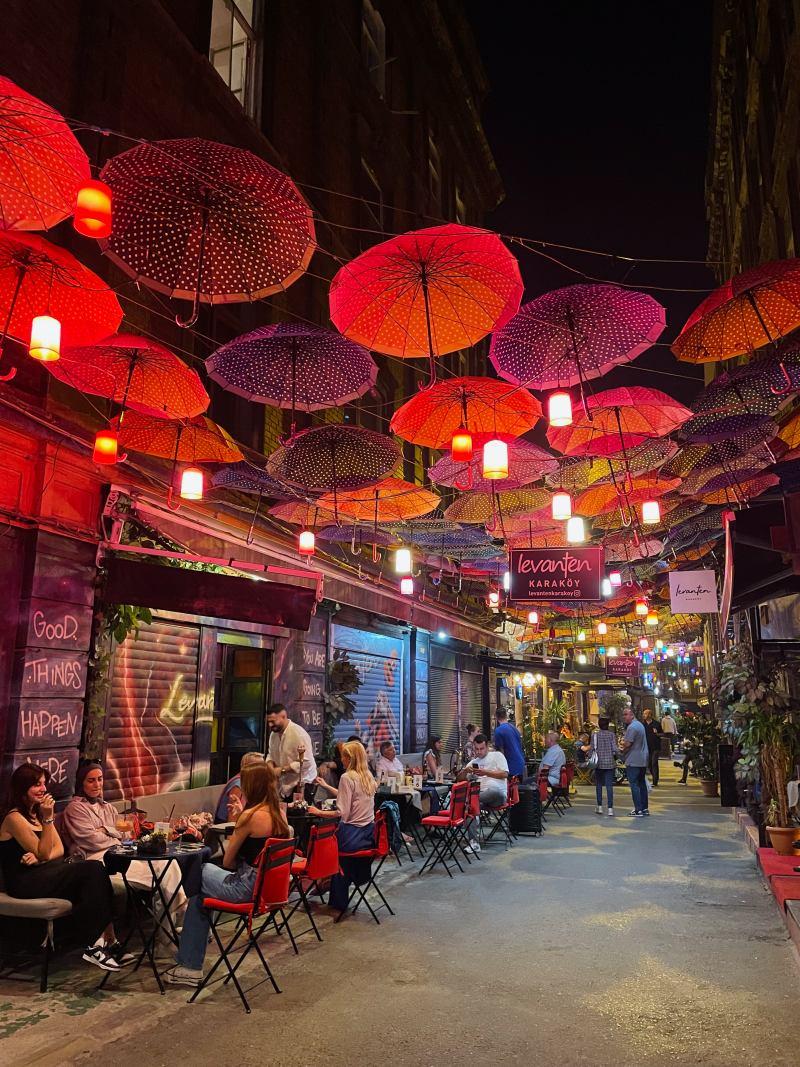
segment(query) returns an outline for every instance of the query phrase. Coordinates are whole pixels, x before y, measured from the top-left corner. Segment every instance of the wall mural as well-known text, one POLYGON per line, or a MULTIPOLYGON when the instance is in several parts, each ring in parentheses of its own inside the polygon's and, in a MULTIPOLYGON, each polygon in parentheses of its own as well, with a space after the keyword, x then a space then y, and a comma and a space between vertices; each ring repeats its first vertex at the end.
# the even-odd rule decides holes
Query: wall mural
POLYGON ((349 659, 358 672, 361 683, 358 693, 351 697, 356 706, 352 719, 340 722, 335 728, 334 737, 335 741, 346 740, 351 734, 359 734, 371 755, 376 755, 382 742, 392 740, 400 750, 402 735, 402 685, 403 643, 400 638, 364 631, 334 623, 332 639, 333 647, 347 652, 349 659))

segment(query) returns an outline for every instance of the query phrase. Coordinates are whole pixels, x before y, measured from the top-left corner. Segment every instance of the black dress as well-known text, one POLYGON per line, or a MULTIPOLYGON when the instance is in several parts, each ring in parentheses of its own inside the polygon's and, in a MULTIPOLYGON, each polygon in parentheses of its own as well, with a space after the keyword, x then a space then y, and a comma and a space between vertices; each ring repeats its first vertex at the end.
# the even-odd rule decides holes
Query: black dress
MULTIPOLYGON (((6 892, 22 899, 45 897, 67 899, 73 904, 73 911, 64 923, 69 932, 95 941, 112 920, 113 890, 103 862, 88 860, 67 863, 63 857, 26 866, 21 861, 25 851, 13 837, 6 841, 0 841, 0 860, 6 892)), ((37 837, 41 836, 41 830, 33 830, 37 837)))

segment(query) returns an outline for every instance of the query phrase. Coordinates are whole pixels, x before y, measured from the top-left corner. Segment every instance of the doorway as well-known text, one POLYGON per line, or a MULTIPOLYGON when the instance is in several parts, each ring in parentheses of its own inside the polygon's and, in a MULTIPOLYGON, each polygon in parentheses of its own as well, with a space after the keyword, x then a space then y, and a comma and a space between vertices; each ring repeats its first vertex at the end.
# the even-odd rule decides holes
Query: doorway
POLYGON ((238 772, 243 754, 250 751, 264 751, 265 715, 271 689, 271 650, 219 642, 217 649, 216 696, 211 735, 210 772, 210 784, 223 783, 238 772))

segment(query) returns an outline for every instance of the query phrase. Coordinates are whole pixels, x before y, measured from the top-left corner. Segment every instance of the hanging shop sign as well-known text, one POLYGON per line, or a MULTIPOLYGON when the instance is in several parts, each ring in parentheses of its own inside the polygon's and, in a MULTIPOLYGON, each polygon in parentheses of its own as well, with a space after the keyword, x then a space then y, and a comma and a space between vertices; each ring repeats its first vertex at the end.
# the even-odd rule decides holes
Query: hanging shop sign
POLYGON ((612 657, 606 659, 606 676, 610 678, 628 679, 637 677, 639 670, 639 660, 635 657, 612 657))
POLYGON ((567 547, 547 549, 516 549, 509 553, 510 586, 509 601, 513 603, 526 603, 542 601, 601 601, 601 582, 603 567, 603 549, 599 547, 567 547))
POLYGON ((717 593, 716 575, 712 569, 670 572, 669 576, 670 598, 672 614, 715 614, 719 609, 717 593))

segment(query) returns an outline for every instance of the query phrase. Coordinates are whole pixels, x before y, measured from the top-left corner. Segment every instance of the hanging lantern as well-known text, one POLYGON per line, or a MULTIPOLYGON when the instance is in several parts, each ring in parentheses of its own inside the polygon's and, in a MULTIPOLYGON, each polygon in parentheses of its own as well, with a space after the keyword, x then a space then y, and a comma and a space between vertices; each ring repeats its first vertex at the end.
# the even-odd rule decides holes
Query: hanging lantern
POLYGON ((533 610, 528 613, 528 623, 531 625, 538 625, 539 621, 539 616, 537 611, 533 610))
POLYGON ((660 651, 664 648, 664 644, 663 640, 659 639, 655 641, 655 645, 656 649, 660 651))
POLYGON ((500 597, 499 592, 493 590, 489 592, 488 599, 488 603, 490 607, 495 608, 499 607, 500 597))
POLYGON ((585 653, 580 653, 577 657, 577 661, 579 665, 586 665, 587 661, 587 657, 585 653))
POLYGON ((180 498, 187 500, 199 500, 203 499, 204 491, 204 476, 201 469, 194 467, 189 467, 184 469, 181 476, 180 491, 180 498))
POLYGON ((613 646, 610 646, 607 651, 608 658, 614 658, 617 656, 618 652, 617 648, 613 646))
POLYGON ((414 591, 414 582, 412 576, 406 576, 400 579, 400 593, 405 596, 413 595, 414 591))
POLYGON ((471 461, 473 457, 473 444, 471 432, 464 428, 459 428, 454 433, 451 440, 451 457, 454 462, 462 462, 467 463, 471 461))
POLYGON ((118 458, 118 435, 116 431, 109 428, 98 430, 95 439, 93 453, 93 463, 100 465, 111 465, 116 463, 118 458))
POLYGON ((661 519, 660 506, 658 501, 645 501, 642 506, 642 523, 648 525, 655 525, 659 523, 661 519))
POLYGON ((649 649, 649 641, 646 637, 640 638, 639 645, 640 649, 645 650, 649 649))
POLYGON ((572 406, 570 394, 566 392, 557 392, 550 395, 548 402, 548 419, 550 427, 565 427, 571 425, 573 421, 572 406))
POLYGON ((585 542, 586 538, 585 524, 583 518, 578 516, 572 516, 567 523, 566 538, 568 543, 573 544, 577 544, 585 542))
POLYGON ((607 597, 612 594, 612 588, 611 583, 608 577, 604 577, 601 581, 601 592, 602 596, 607 597))
POLYGON ((511 580, 511 576, 509 571, 504 572, 502 581, 503 589, 506 593, 510 591, 511 580))
POLYGON ((301 556, 310 556, 314 554, 315 550, 315 533, 311 530, 301 530, 298 536, 298 551, 301 556))
POLYGON ((98 180, 88 180, 78 191, 73 223, 75 230, 82 235, 98 239, 110 237, 112 230, 112 191, 108 185, 98 180))
POLYGON ((551 514, 553 519, 557 521, 562 521, 570 519, 572 512, 572 503, 570 494, 563 490, 558 490, 551 499, 551 514))
POLYGON ((410 549, 405 547, 396 549, 395 556, 395 573, 399 575, 410 575, 412 571, 412 555, 410 549))
POLYGON ((60 357, 61 324, 59 320, 47 315, 33 317, 29 348, 29 354, 34 358, 44 362, 57 361, 60 357))
POLYGON ((646 600, 642 599, 638 599, 635 604, 635 614, 643 616, 647 616, 649 611, 648 605, 646 600))
POLYGON ((612 587, 617 588, 622 585, 622 577, 620 571, 612 571, 609 575, 609 582, 612 587))
POLYGON ((646 620, 646 625, 651 626, 657 626, 659 621, 657 613, 651 610, 647 613, 646 620))
POLYGON ((493 480, 499 480, 507 478, 509 474, 509 466, 508 445, 503 441, 494 438, 485 444, 483 450, 483 466, 482 471, 484 479, 493 480))
POLYGON ((577 640, 580 642, 585 642, 586 638, 586 634, 584 630, 580 630, 577 636, 577 640))
POLYGON ((608 627, 606 623, 601 621, 597 626, 597 630, 599 635, 606 635, 608 631, 608 627))

